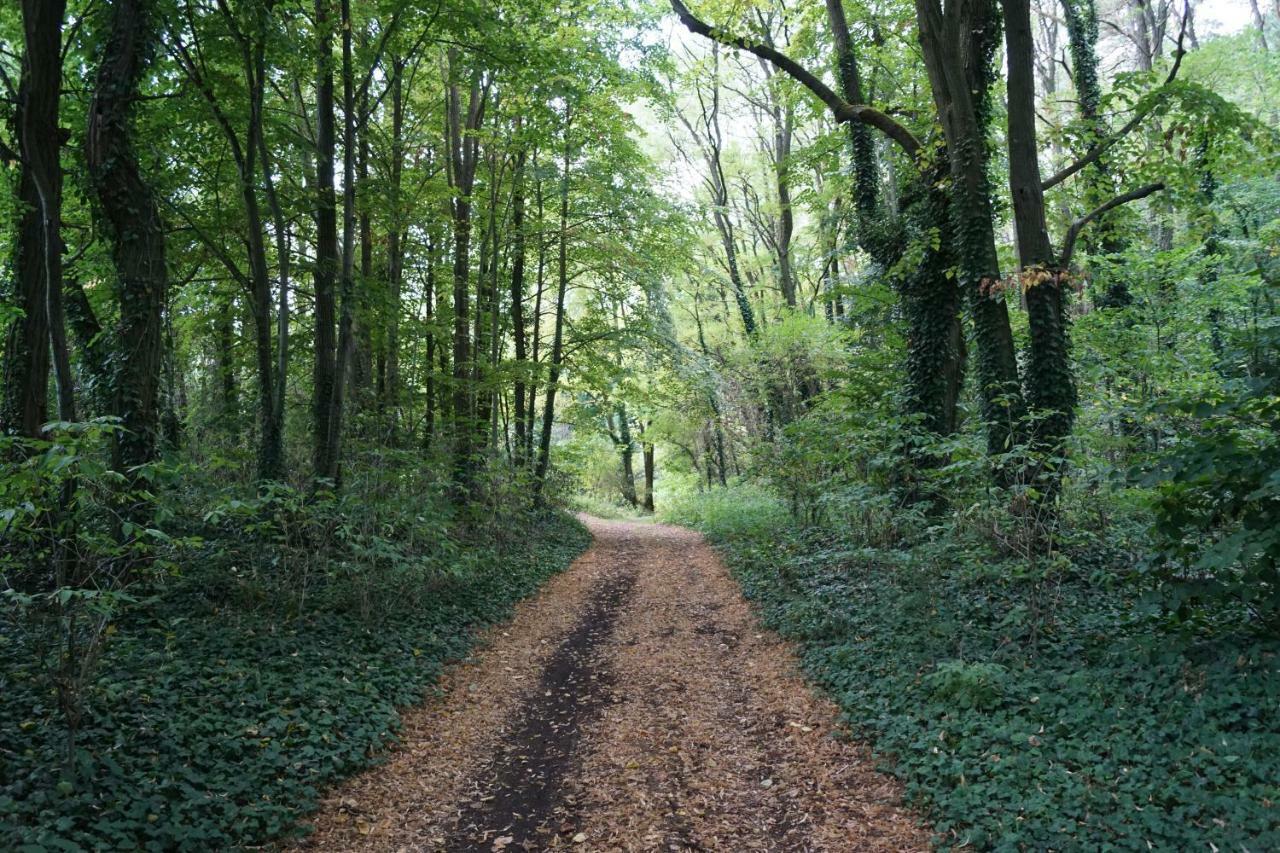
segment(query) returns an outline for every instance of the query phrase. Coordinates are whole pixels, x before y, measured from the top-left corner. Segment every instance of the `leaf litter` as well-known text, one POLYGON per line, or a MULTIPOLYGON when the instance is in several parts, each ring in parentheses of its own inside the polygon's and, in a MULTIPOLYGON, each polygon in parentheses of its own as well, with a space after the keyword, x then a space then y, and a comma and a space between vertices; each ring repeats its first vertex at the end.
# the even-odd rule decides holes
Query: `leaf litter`
POLYGON ((446 674, 436 695, 405 713, 403 743, 384 765, 351 779, 329 795, 301 847, 314 850, 575 851, 789 851, 926 850, 930 831, 901 801, 901 785, 875 769, 872 754, 840 732, 837 707, 803 682, 790 646, 762 628, 727 570, 699 534, 671 526, 584 518, 596 541, 572 567, 519 607, 509 625, 490 630, 479 653, 446 674))

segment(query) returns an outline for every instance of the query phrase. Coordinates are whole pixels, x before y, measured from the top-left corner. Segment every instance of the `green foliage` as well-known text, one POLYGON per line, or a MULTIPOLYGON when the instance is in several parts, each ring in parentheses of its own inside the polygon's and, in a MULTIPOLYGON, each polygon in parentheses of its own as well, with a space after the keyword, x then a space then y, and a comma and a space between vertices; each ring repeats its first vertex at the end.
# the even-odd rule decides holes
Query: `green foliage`
POLYGON ((505 505, 472 542, 449 535, 442 504, 421 481, 421 465, 384 458, 379 465, 365 461, 342 495, 309 496, 280 485, 259 494, 207 494, 198 471, 189 471, 184 492, 170 496, 178 510, 170 525, 186 534, 181 575, 144 579, 129 590, 140 602, 112 617, 94 676, 84 686, 82 719, 74 752, 66 761, 64 723, 46 679, 41 635, 34 633, 11 597, 0 614, 0 836, 15 850, 82 849, 209 850, 253 844, 297 832, 296 818, 314 807, 324 786, 374 763, 397 736, 397 708, 418 702, 447 662, 467 653, 477 627, 505 618, 511 605, 577 556, 589 538, 582 527, 562 514, 521 513, 505 505))
POLYGON ((1166 408, 1185 422, 1173 447, 1149 466, 1144 481, 1155 486, 1156 550, 1150 565, 1167 582, 1168 602, 1179 621, 1201 622, 1215 617, 1215 606, 1225 601, 1238 603, 1262 627, 1280 637, 1280 365, 1275 358, 1280 349, 1280 324, 1273 315, 1255 332, 1247 350, 1237 354, 1245 373, 1217 392, 1173 401, 1166 408))
MULTIPOLYGON (((839 702, 853 731, 869 740, 890 770, 904 781, 909 799, 926 809, 943 849, 1270 849, 1280 844, 1275 802, 1280 801, 1280 643, 1230 633, 1194 643, 1172 631, 1145 602, 1146 578, 1127 555, 1121 526, 1076 535, 1058 562, 1031 571, 1023 561, 1004 558, 965 524, 938 519, 895 547, 871 547, 844 521, 798 530, 783 503, 754 488, 736 488, 672 508, 672 519, 698 525, 712 537, 768 625, 798 642, 808 673, 839 702)), ((1071 521, 1082 522, 1086 496, 1068 493, 1071 521)))
POLYGON ((934 672, 927 674, 922 681, 931 689, 933 698, 939 703, 967 710, 993 710, 1003 698, 1006 667, 995 663, 965 663, 961 661, 951 660, 939 662, 934 672))

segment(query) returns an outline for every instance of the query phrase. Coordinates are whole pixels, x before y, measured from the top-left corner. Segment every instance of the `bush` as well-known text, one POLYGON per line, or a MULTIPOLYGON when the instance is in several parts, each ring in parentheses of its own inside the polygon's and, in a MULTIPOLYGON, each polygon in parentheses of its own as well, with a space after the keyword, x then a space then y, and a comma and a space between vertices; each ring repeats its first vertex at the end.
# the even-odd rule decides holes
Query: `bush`
POLYGON ((1167 605, 1180 624, 1203 625, 1221 618, 1221 604, 1228 603, 1244 609, 1258 627, 1280 637, 1280 364, 1274 360, 1280 351, 1280 322, 1273 320, 1240 358, 1249 362, 1245 377, 1229 381, 1222 392, 1185 399, 1161 407, 1187 424, 1176 444, 1145 470, 1144 484, 1154 486, 1156 551, 1148 565, 1165 583, 1167 605))

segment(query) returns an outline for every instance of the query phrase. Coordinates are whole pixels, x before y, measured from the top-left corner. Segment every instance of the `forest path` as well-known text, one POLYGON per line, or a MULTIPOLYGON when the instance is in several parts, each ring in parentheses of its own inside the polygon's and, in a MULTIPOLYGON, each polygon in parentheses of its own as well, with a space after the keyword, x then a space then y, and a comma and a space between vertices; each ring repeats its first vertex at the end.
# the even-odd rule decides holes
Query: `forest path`
POLYGON ((724 566, 700 535, 674 526, 583 518, 596 539, 588 551, 517 610, 511 622, 490 631, 474 656, 448 672, 436 697, 406 713, 402 747, 385 764, 346 782, 327 797, 304 848, 321 850, 508 851, 567 849, 586 851, 833 851, 926 849, 929 835, 900 803, 900 787, 876 770, 865 748, 835 736, 838 710, 804 684, 787 644, 761 628, 724 566))

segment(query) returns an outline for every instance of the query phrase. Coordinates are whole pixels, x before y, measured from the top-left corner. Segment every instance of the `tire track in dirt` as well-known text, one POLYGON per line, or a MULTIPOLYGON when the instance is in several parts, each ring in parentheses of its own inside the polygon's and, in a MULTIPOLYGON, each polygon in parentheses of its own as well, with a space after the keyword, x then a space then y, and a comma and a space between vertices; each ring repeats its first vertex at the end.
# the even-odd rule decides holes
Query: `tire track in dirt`
POLYGON ((876 771, 869 751, 841 736, 836 706, 803 683, 790 647, 761 627, 726 569, 699 535, 673 526, 584 519, 596 537, 592 549, 520 608, 510 624, 491 632, 487 648, 447 678, 443 694, 406 714, 408 738, 389 763, 341 785, 328 799, 306 848, 329 850, 519 851, 553 849, 584 851, 832 851, 928 849, 928 832, 902 804, 898 783, 876 771))
POLYGON ((563 784, 574 762, 583 727, 598 717, 614 683, 600 650, 600 645, 612 632, 620 610, 635 582, 635 572, 626 572, 604 582, 592 596, 579 621, 548 660, 537 689, 517 713, 522 722, 489 767, 482 772, 446 846, 450 851, 486 851, 508 846, 517 850, 546 845, 556 835, 572 837, 576 825, 571 804, 561 799, 563 784))

